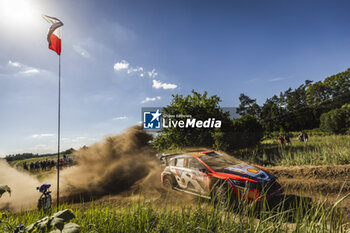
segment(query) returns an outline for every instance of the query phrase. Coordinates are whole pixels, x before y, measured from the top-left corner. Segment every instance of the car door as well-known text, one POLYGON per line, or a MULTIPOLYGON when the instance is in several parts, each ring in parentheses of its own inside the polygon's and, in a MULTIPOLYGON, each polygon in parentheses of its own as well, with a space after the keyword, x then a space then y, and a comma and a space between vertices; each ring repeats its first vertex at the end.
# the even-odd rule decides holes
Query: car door
POLYGON ((184 158, 183 165, 182 163, 182 168, 181 181, 184 189, 191 191, 195 191, 196 188, 193 186, 192 181, 193 172, 189 167, 189 158, 184 158))
POLYGON ((203 164, 198 161, 197 159, 193 158, 189 158, 188 161, 187 174, 188 172, 189 182, 187 186, 189 190, 190 189, 195 192, 203 195, 208 193, 209 191, 209 181, 208 176, 204 171, 206 170, 203 164))
POLYGON ((189 173, 185 170, 187 163, 187 158, 179 157, 181 158, 176 158, 175 163, 175 168, 174 166, 175 173, 174 175, 179 187, 182 189, 187 189, 188 179, 188 175, 185 174, 189 173))

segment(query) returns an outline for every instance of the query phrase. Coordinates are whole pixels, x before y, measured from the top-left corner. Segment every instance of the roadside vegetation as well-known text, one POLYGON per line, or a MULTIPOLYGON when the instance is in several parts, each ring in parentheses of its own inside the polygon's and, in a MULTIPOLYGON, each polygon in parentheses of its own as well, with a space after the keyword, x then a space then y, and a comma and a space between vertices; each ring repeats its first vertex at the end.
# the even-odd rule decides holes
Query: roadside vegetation
MULTIPOLYGON (((197 204, 189 205, 180 205, 176 203, 160 203, 155 201, 138 199, 137 201, 121 203, 117 204, 111 201, 107 201, 102 203, 80 203, 80 205, 73 207, 71 211, 76 217, 70 221, 81 226, 81 232, 157 232, 340 232, 349 231, 349 226, 343 222, 341 209, 336 208, 345 197, 342 198, 332 206, 328 206, 325 201, 319 201, 319 203, 312 203, 308 198, 295 198, 286 196, 273 206, 264 203, 259 206, 254 203, 247 203, 243 202, 235 209, 205 201, 198 199, 197 204)), ((1 232, 8 232, 9 227, 21 224, 27 226, 46 216, 43 212, 33 210, 19 213, 8 213, 4 215, 2 219, 7 224, 0 224, 1 232)), ((61 205, 60 210, 67 208, 67 205, 61 205)))
MULTIPOLYGON (((39 154, 27 153, 23 153, 21 154, 13 154, 5 156, 5 160, 11 165, 14 166, 18 165, 21 166, 24 162, 31 163, 29 162, 43 161, 47 159, 53 159, 57 157, 57 153, 49 154, 39 154)), ((76 151, 72 148, 69 149, 64 151, 63 151, 59 154, 62 156, 68 156, 66 157, 72 156, 72 154, 76 151)))
POLYGON ((254 163, 265 166, 275 166, 279 165, 283 166, 306 165, 341 165, 350 163, 350 135, 341 135, 319 136, 310 136, 308 142, 301 142, 295 137, 291 137, 291 145, 281 145, 276 138, 263 140, 261 144, 255 147, 256 148, 237 150, 231 154, 248 162, 254 163))
MULTIPOLYGON (((239 98, 240 104, 236 111, 240 118, 232 119, 229 112, 225 112, 219 105, 221 101, 220 97, 216 95, 210 96, 205 92, 202 94, 192 90, 192 93, 186 96, 182 95, 174 95, 170 104, 166 106, 163 110, 166 115, 191 115, 191 119, 198 119, 205 120, 214 118, 223 122, 220 128, 162 128, 153 143, 155 148, 159 150, 177 149, 187 147, 207 147, 229 152, 239 149, 248 148, 253 148, 259 144, 263 138, 282 136, 290 134, 289 132, 312 131, 327 135, 334 134, 338 135, 343 134, 350 134, 350 68, 344 72, 339 73, 326 78, 322 81, 314 82, 306 79, 305 83, 294 89, 290 88, 266 100, 263 104, 259 105, 256 100, 251 98, 242 92, 239 98), (278 131, 278 135, 274 134, 278 131)), ((289 154, 288 157, 293 156, 289 154)))

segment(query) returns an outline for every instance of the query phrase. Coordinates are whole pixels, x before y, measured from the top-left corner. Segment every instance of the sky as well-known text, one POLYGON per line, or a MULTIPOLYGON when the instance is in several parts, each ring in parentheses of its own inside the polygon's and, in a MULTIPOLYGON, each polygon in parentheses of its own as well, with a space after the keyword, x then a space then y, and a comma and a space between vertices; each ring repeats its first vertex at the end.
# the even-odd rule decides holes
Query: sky
POLYGON ((0 0, 0 156, 25 152, 38 153, 51 153, 57 150, 58 55, 48 48, 46 37, 50 25, 40 15, 45 14, 59 19, 65 24, 62 28, 62 55, 61 142, 62 150, 72 147, 76 149, 97 142, 108 135, 118 133, 141 121, 141 107, 155 107, 169 105, 173 94, 189 95, 192 89, 202 93, 207 90, 210 95, 217 95, 222 99, 221 107, 238 107, 240 93, 245 93, 262 105, 268 98, 289 88, 296 88, 306 80, 319 81, 333 74, 344 71, 350 67, 350 15, 348 11, 350 3, 346 1, 303 1, 287 0, 283 1, 189 0, 116 0, 112 1, 102 0, 0 0))

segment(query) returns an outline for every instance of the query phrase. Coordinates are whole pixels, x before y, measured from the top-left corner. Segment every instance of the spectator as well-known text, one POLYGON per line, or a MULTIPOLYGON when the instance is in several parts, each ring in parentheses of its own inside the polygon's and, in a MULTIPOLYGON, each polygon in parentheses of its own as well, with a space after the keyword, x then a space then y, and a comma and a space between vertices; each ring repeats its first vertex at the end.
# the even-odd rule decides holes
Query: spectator
POLYGON ((303 131, 300 131, 298 136, 298 140, 302 141, 303 143, 304 139, 303 131))
POLYGON ((309 141, 308 140, 308 134, 305 132, 303 132, 304 143, 305 142, 309 141))
POLYGON ((287 145, 291 145, 291 141, 289 136, 287 135, 284 136, 284 140, 286 144, 287 145))
POLYGON ((24 170, 27 170, 28 172, 28 167, 27 162, 24 162, 23 165, 24 170))
MULTIPOLYGON (((57 168, 57 161, 55 160, 50 160, 46 159, 44 160, 38 161, 27 163, 29 162, 24 162, 21 164, 16 165, 22 167, 23 167, 23 169, 31 172, 48 171, 55 167, 57 168)), ((75 163, 73 162, 75 162, 72 157, 63 156, 63 158, 60 158, 59 162, 60 166, 60 168, 62 168, 74 165, 75 163)))
POLYGON ((38 172, 40 168, 40 166, 39 161, 36 161, 35 164, 35 171, 37 171, 38 172))
POLYGON ((279 143, 283 146, 284 144, 284 138, 282 136, 278 136, 279 143))

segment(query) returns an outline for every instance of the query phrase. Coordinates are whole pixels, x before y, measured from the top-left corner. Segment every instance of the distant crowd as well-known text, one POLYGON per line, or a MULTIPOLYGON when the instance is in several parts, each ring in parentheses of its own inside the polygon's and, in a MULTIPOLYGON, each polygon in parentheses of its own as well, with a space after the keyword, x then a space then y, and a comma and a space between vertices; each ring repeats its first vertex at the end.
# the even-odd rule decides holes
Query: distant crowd
POLYGON ((303 142, 307 142, 308 140, 308 134, 306 132, 302 131, 301 130, 298 136, 298 140, 302 141, 303 142))
MULTIPOLYGON (((282 135, 278 136, 278 141, 280 144, 281 145, 291 145, 291 141, 289 136, 288 135, 280 136, 282 135)), ((300 131, 298 135, 297 139, 302 142, 307 142, 308 140, 308 134, 306 132, 302 131, 300 131)))
MULTIPOLYGON (((48 171, 55 167, 57 167, 57 160, 50 160, 46 159, 46 160, 39 161, 27 163, 28 162, 24 162, 22 166, 23 166, 23 169, 31 172, 48 171)), ((72 157, 67 157, 65 154, 62 159, 61 157, 59 163, 60 168, 61 168, 73 165, 74 163, 74 161, 72 157)))

